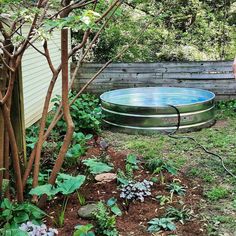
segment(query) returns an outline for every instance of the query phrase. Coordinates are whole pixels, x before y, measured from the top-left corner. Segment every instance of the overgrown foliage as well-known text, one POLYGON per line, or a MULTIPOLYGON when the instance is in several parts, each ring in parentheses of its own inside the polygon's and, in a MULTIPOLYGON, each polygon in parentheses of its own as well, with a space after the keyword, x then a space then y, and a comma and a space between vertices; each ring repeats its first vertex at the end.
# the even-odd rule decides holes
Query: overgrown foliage
POLYGON ((236 15, 236 0, 228 1, 220 0, 214 1, 192 0, 181 0, 141 1, 137 0, 131 1, 127 0, 120 10, 116 18, 116 22, 110 24, 94 49, 95 61, 105 61, 114 56, 121 48, 132 40, 138 33, 140 28, 144 27, 146 22, 152 22, 137 44, 133 45, 123 59, 123 61, 133 62, 136 61, 147 61, 151 62, 160 61, 199 60, 234 59, 236 52, 236 35, 234 31, 236 15))

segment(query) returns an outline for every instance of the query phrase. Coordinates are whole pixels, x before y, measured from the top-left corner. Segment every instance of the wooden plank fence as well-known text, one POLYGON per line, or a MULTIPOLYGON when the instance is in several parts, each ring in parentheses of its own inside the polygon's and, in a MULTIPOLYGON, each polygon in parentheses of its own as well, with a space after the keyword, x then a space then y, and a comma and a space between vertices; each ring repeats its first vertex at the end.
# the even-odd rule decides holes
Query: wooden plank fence
MULTIPOLYGON (((114 63, 108 66, 104 71, 89 87, 86 91, 98 94, 107 91, 121 88, 161 86, 162 87, 188 87, 206 89, 212 91, 216 94, 218 99, 231 99, 236 98, 236 82, 234 79, 232 68, 233 61, 206 61, 202 62, 172 62, 150 63, 114 63)), ((94 63, 84 63, 77 77, 74 85, 74 89, 77 90, 83 86, 102 66, 104 64, 94 63)), ((73 64, 72 70, 73 72, 74 65, 73 64)))

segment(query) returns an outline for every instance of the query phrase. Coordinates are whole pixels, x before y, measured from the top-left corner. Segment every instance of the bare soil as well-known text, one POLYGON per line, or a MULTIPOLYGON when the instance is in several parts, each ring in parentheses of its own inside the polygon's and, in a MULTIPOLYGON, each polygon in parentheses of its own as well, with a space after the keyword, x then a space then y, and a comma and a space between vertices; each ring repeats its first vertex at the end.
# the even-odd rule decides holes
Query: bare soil
MULTIPOLYGON (((128 212, 126 212, 123 204, 123 200, 119 197, 120 193, 116 181, 104 184, 98 183, 92 178, 89 182, 80 189, 80 193, 86 197, 86 203, 97 202, 101 200, 105 201, 112 197, 118 198, 118 206, 122 209, 123 214, 121 217, 117 217, 117 228, 121 236, 147 236, 152 234, 147 232, 148 221, 156 217, 162 217, 167 207, 172 206, 176 207, 180 206, 179 201, 182 201, 185 206, 193 211, 192 219, 184 224, 176 223, 177 229, 176 231, 159 233, 154 235, 163 235, 198 236, 207 235, 204 223, 199 215, 200 211, 200 203, 203 192, 202 185, 199 179, 188 178, 181 170, 176 177, 164 172, 166 184, 171 183, 174 179, 178 181, 187 188, 186 194, 183 196, 179 196, 175 195, 172 203, 161 207, 159 203, 154 197, 158 195, 164 195, 169 196, 170 194, 165 185, 162 185, 159 181, 152 186, 152 196, 145 199, 143 203, 137 201, 132 203, 131 204, 128 212)), ((80 206, 76 193, 70 197, 65 216, 65 222, 64 227, 59 229, 59 236, 69 236, 73 234, 75 225, 84 224, 91 223, 95 226, 95 222, 82 219, 78 217, 77 212, 80 206)), ((109 158, 110 162, 114 165, 114 173, 119 169, 124 170, 125 166, 125 159, 128 153, 125 151, 116 151, 110 146, 105 153, 109 158)), ((51 202, 47 210, 48 214, 56 219, 58 212, 61 210, 62 198, 59 197, 51 202)), ((95 141, 90 143, 90 147, 86 155, 83 159, 99 156, 103 153, 95 141)), ((149 180, 153 176, 141 166, 134 174, 136 180, 149 180)), ((85 169, 79 164, 76 168, 79 174, 85 169)), ((52 221, 47 223, 56 228, 52 221)), ((142 157, 138 158, 142 161, 142 157)))

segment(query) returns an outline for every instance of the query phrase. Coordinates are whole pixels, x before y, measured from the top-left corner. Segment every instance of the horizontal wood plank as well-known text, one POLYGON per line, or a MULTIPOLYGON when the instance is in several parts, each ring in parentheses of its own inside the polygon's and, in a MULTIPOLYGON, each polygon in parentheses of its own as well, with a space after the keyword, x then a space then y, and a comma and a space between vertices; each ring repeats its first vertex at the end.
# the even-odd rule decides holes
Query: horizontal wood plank
MULTIPOLYGON (((87 89, 87 91, 99 94, 106 91, 123 88, 142 87, 158 86, 159 87, 187 87, 207 89, 214 92, 218 96, 223 99, 236 98, 236 82, 235 82, 232 70, 233 61, 207 61, 205 62, 172 62, 150 63, 114 63, 109 65, 87 89)), ((104 65, 100 63, 84 63, 80 70, 80 72, 77 76, 74 86, 74 89, 78 90, 80 88, 104 65)), ((72 70, 76 67, 72 63, 72 70)))

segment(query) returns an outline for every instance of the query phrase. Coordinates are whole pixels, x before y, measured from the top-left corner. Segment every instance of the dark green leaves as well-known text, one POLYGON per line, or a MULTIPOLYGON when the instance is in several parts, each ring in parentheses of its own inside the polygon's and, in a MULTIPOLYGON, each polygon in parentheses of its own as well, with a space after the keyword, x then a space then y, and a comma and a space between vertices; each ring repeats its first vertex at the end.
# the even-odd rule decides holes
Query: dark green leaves
MULTIPOLYGON (((5 227, 3 232, 6 232, 2 235, 21 235, 20 233, 18 234, 12 234, 16 231, 11 231, 10 229, 16 228, 21 224, 29 220, 32 221, 40 222, 42 218, 46 215, 44 211, 41 210, 41 209, 34 205, 26 202, 21 204, 12 203, 7 199, 3 199, 3 200, 0 205, 1 210, 0 213, 0 218, 1 226, 5 227), (8 228, 10 230, 7 232, 8 228)), ((21 234, 24 235, 26 234, 21 234)))

